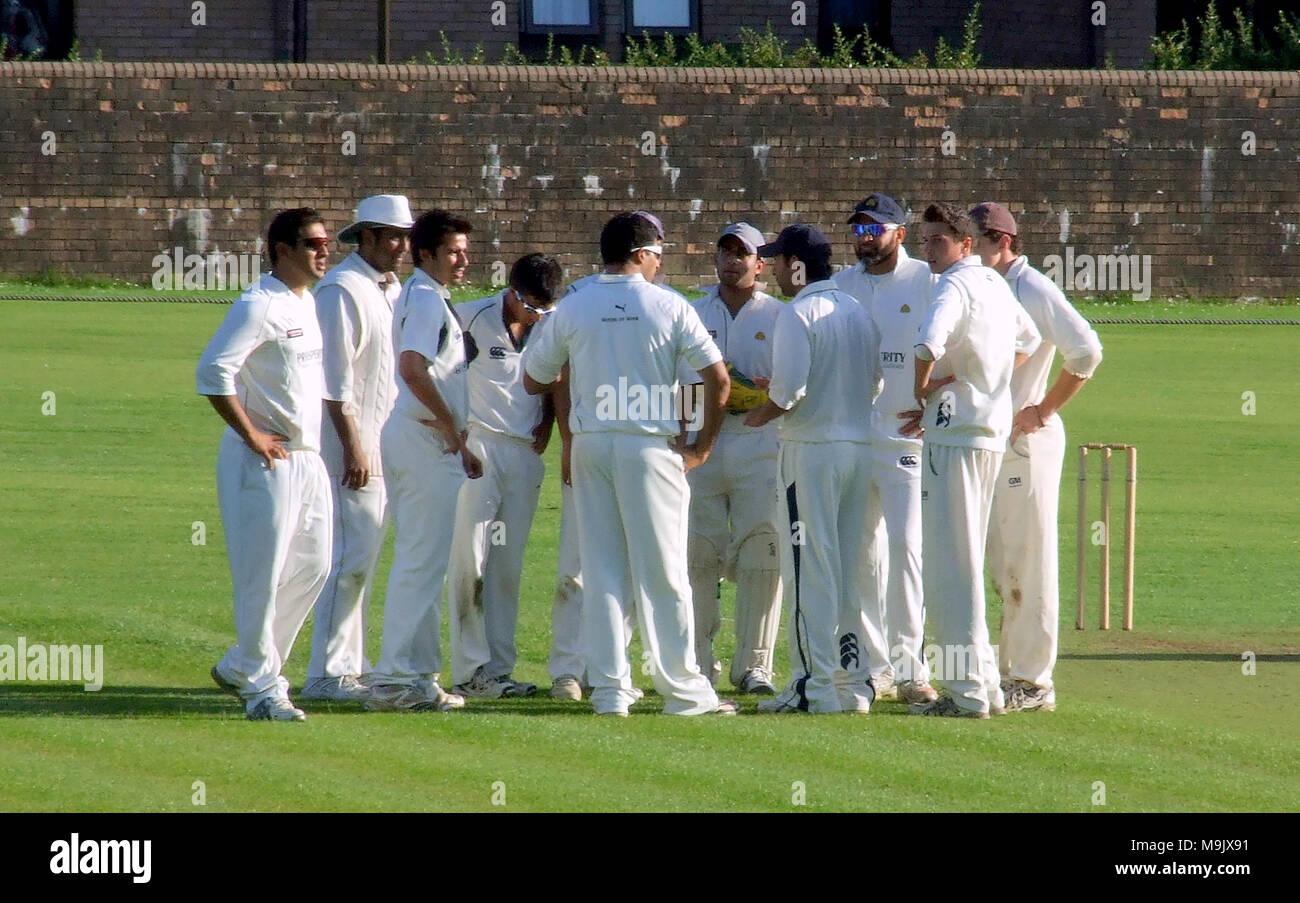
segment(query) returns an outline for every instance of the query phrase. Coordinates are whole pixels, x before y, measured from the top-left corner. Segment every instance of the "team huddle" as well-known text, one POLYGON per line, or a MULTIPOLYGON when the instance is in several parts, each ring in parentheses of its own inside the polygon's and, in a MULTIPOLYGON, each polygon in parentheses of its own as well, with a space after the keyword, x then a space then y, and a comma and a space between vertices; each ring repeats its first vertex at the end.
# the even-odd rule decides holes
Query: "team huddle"
POLYGON ((561 438, 561 522, 549 663, 552 698, 589 701, 596 714, 623 716, 640 697, 627 648, 636 631, 665 714, 737 714, 737 703, 717 696, 721 582, 735 583, 735 649, 728 676, 737 693, 762 695, 759 713, 866 713, 877 699, 899 698, 916 714, 967 717, 1054 708, 1058 610, 1057 500, 1066 440, 1058 413, 1101 363, 1100 340, 1054 284, 1020 256, 1015 220, 1005 206, 930 204, 919 219, 925 263, 906 254, 906 211, 879 192, 857 204, 848 218, 858 264, 833 273, 831 242, 814 226, 789 225, 771 243, 750 223, 726 225, 716 243, 717 284, 694 302, 659 283, 666 232, 647 210, 614 215, 600 233, 602 272, 567 287, 557 259, 537 252, 517 259, 502 292, 454 306, 450 291, 468 272, 471 223, 440 209, 414 218, 403 195, 367 197, 338 238, 356 249, 328 272, 330 237, 310 207, 280 212, 266 234, 272 269, 236 301, 200 359, 196 384, 227 424, 217 460, 218 495, 232 576, 237 640, 211 671, 214 682, 243 701, 250 720, 303 720, 281 672, 299 631, 314 608, 310 665, 299 700, 359 701, 373 711, 443 711, 465 707, 466 697, 534 696, 539 688, 513 678, 522 569, 553 429, 561 438), (395 535, 378 663, 365 656, 370 589, 389 522, 395 535), (985 562, 1003 602, 1001 643, 995 652, 985 621, 985 562), (788 616, 791 677, 778 684, 773 653, 784 608, 788 616), (932 677, 923 647, 926 617, 948 665, 932 677), (443 593, 450 631, 450 691, 441 687, 443 593), (408 249, 415 269, 403 285, 394 273, 408 249), (789 303, 760 291, 766 273, 789 303), (1063 367, 1047 386, 1058 348, 1063 367))

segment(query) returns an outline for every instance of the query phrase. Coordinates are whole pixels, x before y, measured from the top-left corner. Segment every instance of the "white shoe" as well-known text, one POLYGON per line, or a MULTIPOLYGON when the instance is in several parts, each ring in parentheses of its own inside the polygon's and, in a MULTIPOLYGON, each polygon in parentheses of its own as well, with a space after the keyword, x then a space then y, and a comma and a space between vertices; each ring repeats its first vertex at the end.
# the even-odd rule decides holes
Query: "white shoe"
POLYGON ((358 682, 355 676, 345 675, 337 677, 323 677, 308 681, 300 694, 300 699, 341 702, 352 702, 363 701, 369 698, 369 690, 358 682))
POLYGON ((875 694, 875 700, 895 700, 899 698, 893 674, 889 670, 873 676, 869 679, 875 694))
POLYGON ((1054 688, 1046 689, 1026 681, 1020 680, 1013 680, 1009 689, 1004 688, 1005 702, 1005 711, 1009 712, 1032 711, 1054 711, 1056 707, 1054 688))
POLYGON ((223 691, 237 698, 241 698, 241 691, 238 685, 221 674, 217 666, 213 666, 210 672, 210 676, 219 688, 223 691))
POLYGON ((506 696, 512 685, 500 677, 488 677, 480 666, 469 681, 457 685, 453 688, 455 693, 468 697, 494 699, 506 696))
POLYGON ((569 675, 565 675, 554 679, 550 694, 550 698, 575 701, 581 701, 583 697, 582 688, 577 678, 569 675))
POLYGON ((462 696, 446 692, 435 682, 430 682, 427 686, 418 684, 414 685, 379 684, 372 686, 365 706, 368 711, 446 711, 465 707, 465 701, 462 696))
POLYGON ((762 668, 755 668, 746 672, 737 686, 737 692, 743 694, 771 696, 776 694, 772 673, 762 668))
POLYGON ((273 697, 268 697, 263 699, 247 712, 247 718, 251 721, 265 720, 272 721, 306 721, 305 713, 294 706, 287 698, 273 697))
POLYGON ((898 700, 911 705, 923 705, 933 702, 938 698, 938 694, 928 682, 917 680, 906 680, 895 683, 896 696, 898 700))
POLYGON ((738 715, 740 709, 739 704, 732 700, 719 699, 718 707, 707 714, 721 716, 734 716, 738 715))

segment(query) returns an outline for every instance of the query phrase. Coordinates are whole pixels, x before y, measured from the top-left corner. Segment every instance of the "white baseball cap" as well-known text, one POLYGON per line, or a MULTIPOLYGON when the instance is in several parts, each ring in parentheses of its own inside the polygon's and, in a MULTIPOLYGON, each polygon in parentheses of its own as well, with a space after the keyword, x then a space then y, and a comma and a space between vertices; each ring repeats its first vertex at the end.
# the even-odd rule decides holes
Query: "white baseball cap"
POLYGON ((355 221, 337 234, 338 240, 344 243, 353 244, 357 243, 360 231, 365 228, 380 228, 387 227, 409 229, 413 227, 414 223, 407 197, 402 195, 378 195, 364 198, 357 207, 355 221))

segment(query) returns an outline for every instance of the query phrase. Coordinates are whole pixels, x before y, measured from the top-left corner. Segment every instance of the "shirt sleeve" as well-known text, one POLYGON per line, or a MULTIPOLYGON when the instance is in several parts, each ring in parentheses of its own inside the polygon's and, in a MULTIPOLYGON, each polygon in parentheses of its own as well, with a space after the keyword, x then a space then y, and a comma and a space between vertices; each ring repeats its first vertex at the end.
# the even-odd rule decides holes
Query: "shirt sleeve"
POLYGON ((916 348, 923 346, 929 351, 931 358, 925 358, 918 354, 924 360, 929 359, 938 360, 944 356, 949 342, 954 335, 965 312, 965 304, 962 292, 951 279, 945 279, 938 284, 931 304, 920 328, 916 348))
POLYGON ((1033 354, 1041 344, 1042 337, 1032 318, 1020 303, 1012 301, 1015 313, 1016 335, 1016 344, 1015 349, 1017 353, 1028 355, 1033 354))
POLYGON ((1074 375, 1083 378, 1091 378, 1102 359, 1102 346, 1098 335, 1088 322, 1068 301, 1056 286, 1052 285, 1046 299, 1043 338, 1055 345, 1062 355, 1064 369, 1074 375))
MULTIPOLYGON (((699 372, 715 363, 723 361, 723 355, 704 326, 697 312, 689 303, 684 303, 685 313, 680 319, 679 345, 680 357, 692 371, 699 372)), ((698 382, 698 378, 690 381, 698 382)))
POLYGON ((362 341, 362 321, 357 303, 341 285, 331 283, 315 292, 317 314, 323 341, 324 396, 328 400, 349 403, 353 402, 353 363, 362 341))
POLYGON ((430 361, 437 358, 442 331, 447 328, 447 307, 441 296, 433 288, 419 287, 413 289, 409 298, 406 318, 401 327, 401 336, 398 354, 407 351, 416 351, 430 361))
POLYGON ((807 393, 807 384, 811 366, 811 343, 807 328, 792 306, 785 306, 777 317, 773 339, 773 373, 769 389, 769 398, 779 407, 787 411, 794 407, 807 393))
POLYGON ((198 365, 196 377, 198 394, 213 396, 229 396, 237 394, 236 378, 248 358, 268 337, 266 318, 269 307, 269 296, 260 292, 253 295, 245 295, 236 300, 202 354, 198 365))
POLYGON ((568 310, 564 307, 557 307, 556 311, 544 319, 539 325, 541 329, 535 329, 524 349, 521 362, 525 373, 539 383, 544 385, 555 382, 568 358, 568 350, 562 340, 563 320, 568 310))

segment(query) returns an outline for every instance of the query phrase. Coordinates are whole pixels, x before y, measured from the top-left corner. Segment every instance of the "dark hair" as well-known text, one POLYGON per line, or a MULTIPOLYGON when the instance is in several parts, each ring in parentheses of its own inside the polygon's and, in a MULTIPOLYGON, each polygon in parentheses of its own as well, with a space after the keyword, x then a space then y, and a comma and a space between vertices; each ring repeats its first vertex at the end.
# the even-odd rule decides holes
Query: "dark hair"
POLYGON ((981 235, 997 244, 1000 241, 1001 237, 1006 236, 1010 239, 1010 250, 1012 254, 1019 254, 1019 247, 1018 236, 996 230, 989 229, 983 231, 981 235))
POLYGON ((833 271, 828 256, 825 260, 820 257, 805 260, 804 258, 793 255, 782 255, 788 258, 793 257, 803 263, 805 270, 806 284, 831 279, 833 271))
POLYGON ((421 214, 415 221, 410 234, 410 250, 414 265, 418 268, 421 264, 420 251, 424 250, 434 254, 448 235, 472 233, 472 226, 469 221, 441 209, 434 209, 421 214))
POLYGON ((972 221, 968 213, 959 206, 949 203, 932 203, 924 211, 922 221, 926 223, 940 223, 946 225, 958 239, 973 238, 974 234, 974 229, 972 221))
POLYGON ((561 266, 555 257, 539 253, 532 253, 519 258, 512 267, 509 278, 509 285, 518 292, 532 297, 543 303, 554 302, 563 292, 564 275, 561 266))
POLYGON ((655 225, 640 215, 628 212, 615 215, 607 222, 601 232, 600 243, 602 260, 605 265, 626 263, 631 257, 634 248, 655 244, 658 240, 658 235, 655 225))
POLYGON ((296 248, 300 240, 302 231, 305 227, 319 223, 323 224, 323 220, 314 208, 302 207, 282 211, 273 218, 267 231, 267 247, 271 265, 275 265, 277 256, 276 245, 281 242, 296 248))

